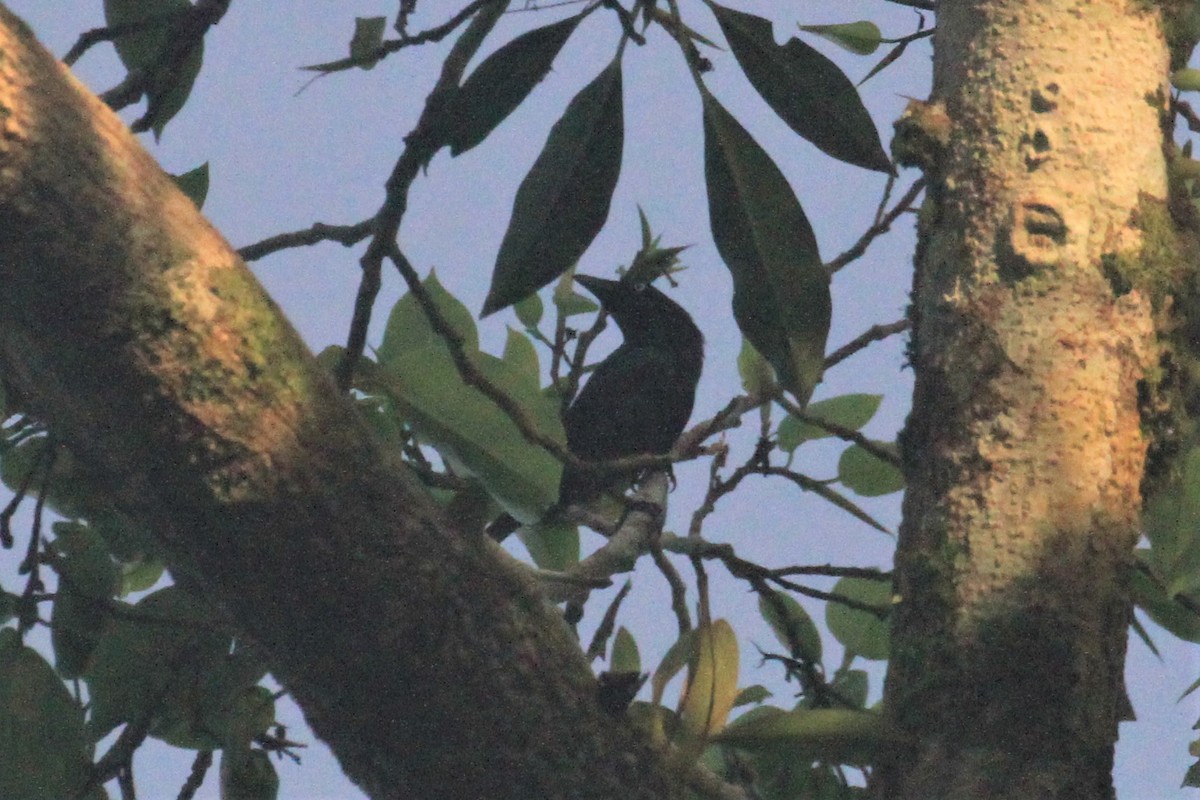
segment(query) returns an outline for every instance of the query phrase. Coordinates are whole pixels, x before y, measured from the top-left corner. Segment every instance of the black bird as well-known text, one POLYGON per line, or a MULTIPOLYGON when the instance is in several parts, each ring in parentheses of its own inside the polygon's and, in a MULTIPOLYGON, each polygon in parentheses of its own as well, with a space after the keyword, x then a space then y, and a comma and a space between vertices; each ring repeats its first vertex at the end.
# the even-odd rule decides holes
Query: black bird
MULTIPOLYGON (((626 279, 615 281, 580 275, 575 279, 595 296, 620 329, 625 341, 598 365, 563 416, 568 449, 582 460, 600 462, 641 454, 668 454, 691 415, 703 361, 703 337, 687 311, 648 283, 626 279)), ((633 479, 634 475, 607 477, 567 467, 563 471, 557 508, 592 500, 607 490, 633 479)), ((520 525, 516 520, 504 514, 489 526, 489 533, 500 541, 520 525)))

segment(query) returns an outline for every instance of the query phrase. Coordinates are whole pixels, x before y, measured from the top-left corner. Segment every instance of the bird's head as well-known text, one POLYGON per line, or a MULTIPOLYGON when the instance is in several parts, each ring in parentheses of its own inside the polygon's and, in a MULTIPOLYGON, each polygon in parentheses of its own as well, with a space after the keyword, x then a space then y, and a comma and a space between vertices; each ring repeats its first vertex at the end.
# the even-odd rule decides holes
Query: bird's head
POLYGON ((615 321, 622 332, 625 342, 632 345, 660 344, 674 348, 690 348, 700 351, 703 343, 702 336, 687 311, 655 287, 645 282, 624 280, 616 281, 581 275, 574 278, 598 299, 601 305, 615 321))

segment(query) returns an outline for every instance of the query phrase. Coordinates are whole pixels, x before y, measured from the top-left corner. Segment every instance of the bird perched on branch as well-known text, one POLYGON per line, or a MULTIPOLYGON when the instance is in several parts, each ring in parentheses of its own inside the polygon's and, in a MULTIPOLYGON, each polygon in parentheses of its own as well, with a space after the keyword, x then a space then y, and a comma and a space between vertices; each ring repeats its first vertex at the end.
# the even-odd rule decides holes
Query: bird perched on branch
MULTIPOLYGON (((668 454, 691 415, 703 361, 703 336, 686 310, 650 284, 629 275, 618 281, 579 275, 576 280, 593 294, 621 330, 624 342, 597 366, 563 416, 568 449, 584 461, 601 462, 642 454, 668 454)), ((562 473, 557 509, 586 502, 631 481, 636 475, 605 476, 568 467, 562 473)), ((520 526, 516 520, 505 514, 489 526, 489 533, 499 541, 520 526)))

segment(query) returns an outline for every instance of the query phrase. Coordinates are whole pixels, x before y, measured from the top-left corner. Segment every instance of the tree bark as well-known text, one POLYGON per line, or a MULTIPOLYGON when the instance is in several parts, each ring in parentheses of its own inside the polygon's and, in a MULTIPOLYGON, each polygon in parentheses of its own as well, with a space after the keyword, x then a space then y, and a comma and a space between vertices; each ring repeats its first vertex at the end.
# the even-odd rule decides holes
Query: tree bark
POLYGON ((57 438, 104 480, 118 508, 151 524, 178 579, 202 590, 267 656, 271 670, 296 698, 313 730, 330 745, 349 777, 374 798, 451 797, 530 798, 676 797, 676 784, 623 718, 605 714, 595 700, 595 682, 566 625, 526 579, 475 531, 459 531, 406 472, 396 454, 383 452, 235 253, 142 149, 123 123, 36 43, 26 27, 0 6, 0 371, 26 411, 47 422, 57 438))
POLYGON ((902 440, 909 485, 897 557, 897 597, 885 707, 896 722, 916 735, 915 749, 892 754, 876 775, 878 795, 893 800, 944 798, 1111 798, 1111 769, 1123 699, 1122 671, 1129 614, 1126 573, 1136 543, 1146 445, 1140 430, 1138 387, 1155 356, 1151 298, 1145 289, 1122 287, 1105 266, 1117 258, 1136 259, 1143 239, 1138 217, 1167 197, 1161 126, 1167 106, 1167 53, 1155 4, 1124 0, 943 0, 939 4, 931 103, 914 105, 897 129, 902 151, 927 170, 930 192, 921 216, 912 309, 915 388, 913 409, 902 440))

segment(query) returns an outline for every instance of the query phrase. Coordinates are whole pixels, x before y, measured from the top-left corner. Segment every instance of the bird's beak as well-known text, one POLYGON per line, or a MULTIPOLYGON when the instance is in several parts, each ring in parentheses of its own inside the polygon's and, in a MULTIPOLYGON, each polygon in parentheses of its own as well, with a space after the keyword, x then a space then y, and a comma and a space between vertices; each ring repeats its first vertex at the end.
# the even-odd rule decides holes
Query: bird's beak
POLYGON ((586 275, 576 275, 575 280, 597 298, 600 302, 602 306, 606 306, 615 293, 619 285, 619 281, 608 280, 586 275))

